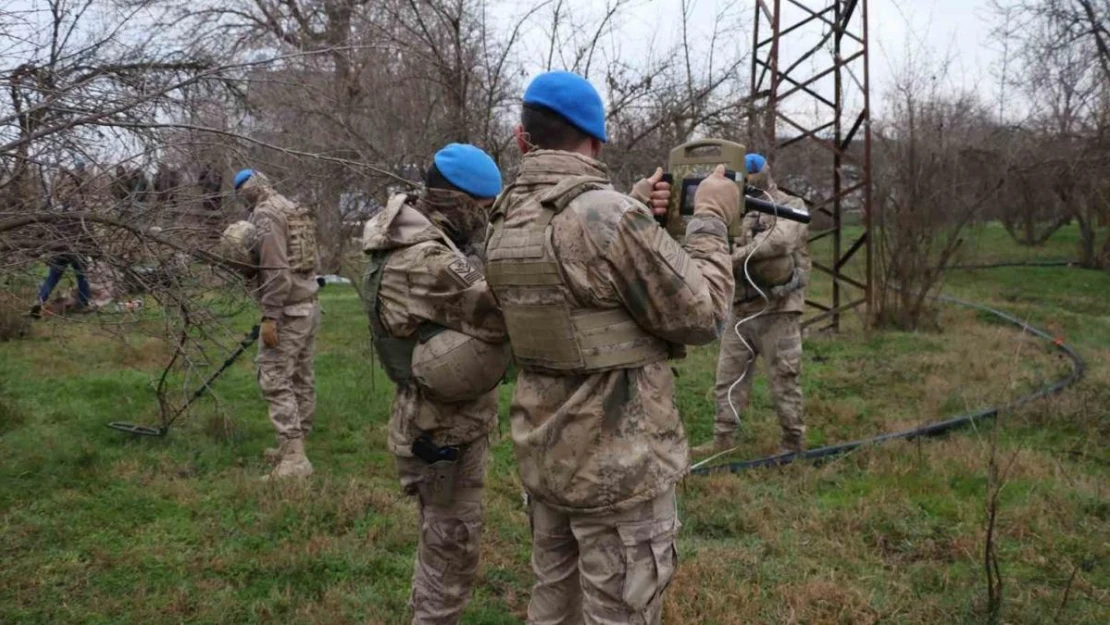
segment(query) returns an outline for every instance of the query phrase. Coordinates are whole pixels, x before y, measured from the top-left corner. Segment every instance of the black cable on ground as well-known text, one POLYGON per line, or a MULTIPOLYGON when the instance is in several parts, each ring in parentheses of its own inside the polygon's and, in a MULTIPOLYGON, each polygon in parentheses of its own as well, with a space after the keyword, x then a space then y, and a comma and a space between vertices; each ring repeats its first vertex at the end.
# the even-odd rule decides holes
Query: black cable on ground
POLYGON ((1079 265, 1079 261, 1069 260, 1042 260, 1040 261, 1007 261, 994 263, 954 265, 945 268, 948 270, 973 270, 1003 268, 1014 267, 1070 267, 1079 265))
POLYGON ((694 475, 705 475, 724 472, 738 472, 749 469, 779 466, 802 460, 818 461, 840 455, 867 446, 877 445, 894 440, 911 440, 923 437, 939 436, 982 420, 997 417, 1001 411, 1015 409, 1033 401, 1058 393, 1080 380, 1085 372, 1086 364, 1074 348, 1057 340, 1048 333, 1004 312, 983 305, 972 303, 941 295, 937 300, 986 312, 1013 324, 1024 331, 1049 341, 1064 355, 1069 359, 1072 370, 1070 374, 1033 392, 1002 405, 988 408, 907 430, 841 444, 811 449, 801 453, 791 453, 704 467, 690 471, 694 475))

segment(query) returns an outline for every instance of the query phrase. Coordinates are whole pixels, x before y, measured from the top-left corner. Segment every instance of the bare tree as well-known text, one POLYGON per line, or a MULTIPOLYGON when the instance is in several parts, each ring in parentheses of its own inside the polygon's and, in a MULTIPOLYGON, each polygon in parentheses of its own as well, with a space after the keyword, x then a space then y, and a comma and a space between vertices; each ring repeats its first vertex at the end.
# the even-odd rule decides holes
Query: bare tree
POLYGON ((80 320, 123 338, 138 334, 179 338, 178 349, 183 355, 167 366, 174 374, 158 391, 159 403, 167 407, 177 387, 190 383, 237 332, 224 321, 247 303, 245 290, 228 288, 237 281, 223 260, 201 247, 193 224, 179 221, 173 209, 156 213, 151 207, 121 216, 124 207, 133 208, 130 194, 112 194, 118 164, 126 173, 169 156, 176 146, 168 144, 162 127, 173 120, 187 117, 191 93, 228 93, 237 69, 218 65, 203 50, 170 46, 144 16, 145 4, 120 13, 91 0, 48 0, 32 5, 0 32, 0 78, 5 96, 0 101, 0 284, 4 315, 25 315, 34 301, 44 300, 32 310, 72 322, 80 320), (49 284, 68 266, 90 282, 87 293, 80 279, 77 296, 48 297, 49 287, 35 293, 44 262, 51 270, 49 284), (74 309, 95 310, 95 315, 70 316, 74 309), (134 296, 143 295, 146 306, 139 310, 134 296))
MULTIPOLYGON (((1026 233, 1036 230, 1028 224, 1034 220, 1047 224, 1046 230, 1025 239, 1039 240, 1064 218, 1075 219, 1081 234, 1080 261, 1089 268, 1110 266, 1110 191, 1104 177, 1098 173, 1110 164, 1110 51, 1106 27, 1110 19, 1110 2, 1103 0, 1033 0, 996 5, 996 11, 1017 16, 1017 27, 1007 29, 1005 35, 1017 51, 1014 89, 1025 96, 1031 107, 1027 116, 1017 122, 1023 137, 1019 175, 1013 178, 1013 187, 1033 184, 1047 218, 1024 217, 1026 233)), ((1018 204, 1019 211, 1029 213, 1028 205, 1018 204)))
POLYGON ((630 56, 624 48, 625 41, 617 35, 626 13, 639 8, 626 0, 614 0, 601 5, 590 5, 591 14, 575 13, 576 7, 560 1, 548 6, 550 23, 544 28, 548 38, 540 48, 545 69, 566 68, 587 76, 606 92, 608 102, 607 117, 610 138, 604 157, 616 182, 626 186, 663 163, 672 148, 701 135, 737 140, 746 135, 745 100, 746 81, 741 76, 747 53, 731 43, 742 37, 745 25, 737 17, 739 4, 732 1, 716 5, 710 18, 694 19, 694 2, 682 1, 680 18, 666 24, 674 28, 674 33, 656 33, 655 38, 670 37, 675 43, 648 47, 648 56, 630 56))
POLYGON ((430 154, 445 143, 455 141, 478 144, 498 158, 512 132, 505 113, 518 97, 518 66, 513 55, 527 21, 547 3, 524 8, 506 29, 493 29, 485 0, 264 0, 242 5, 203 1, 158 0, 167 21, 181 24, 185 37, 193 41, 213 39, 224 41, 224 54, 243 59, 262 50, 274 52, 309 51, 316 53, 254 68, 249 77, 247 107, 250 122, 234 130, 269 145, 328 155, 337 159, 310 162, 255 146, 245 154, 253 164, 268 168, 288 191, 315 208, 326 255, 325 268, 336 269, 350 233, 342 228, 345 211, 378 202, 403 179, 415 180, 430 154))
POLYGON ((981 148, 995 140, 996 129, 986 108, 972 94, 948 95, 942 85, 943 70, 933 73, 921 70, 921 65, 900 75, 890 99, 890 118, 875 126, 875 147, 877 155, 873 170, 877 248, 876 300, 875 321, 881 326, 914 329, 931 322, 929 297, 941 286, 943 273, 962 243, 961 232, 995 195, 1002 181, 981 148))

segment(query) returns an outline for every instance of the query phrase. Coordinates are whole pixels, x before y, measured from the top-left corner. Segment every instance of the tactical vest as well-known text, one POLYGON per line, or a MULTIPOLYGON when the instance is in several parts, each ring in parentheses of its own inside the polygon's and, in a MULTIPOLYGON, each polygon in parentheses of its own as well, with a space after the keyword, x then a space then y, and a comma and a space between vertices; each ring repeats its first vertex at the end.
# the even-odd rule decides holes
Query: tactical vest
POLYGON ((421 324, 412 336, 401 338, 393 337, 383 324, 380 316, 379 293, 385 268, 392 251, 380 251, 372 254, 364 276, 363 289, 364 304, 369 320, 373 343, 388 377, 396 384, 410 383, 413 379, 412 367, 413 353, 417 345, 444 331, 442 326, 426 322, 421 324))
POLYGON ((310 211, 288 200, 284 200, 276 207, 283 217, 286 223, 287 235, 287 257, 290 270, 296 273, 316 273, 317 239, 316 223, 314 217, 310 211))
POLYGON ((486 279, 501 305, 515 361, 522 368, 560 374, 583 374, 625 368, 633 368, 668 359, 668 343, 641 328, 624 308, 600 309, 583 307, 572 300, 552 243, 553 234, 552 219, 581 195, 590 191, 609 188, 607 181, 601 178, 582 176, 568 179, 525 201, 539 203, 540 215, 534 221, 507 226, 503 207, 494 206, 493 227, 488 246, 486 279))

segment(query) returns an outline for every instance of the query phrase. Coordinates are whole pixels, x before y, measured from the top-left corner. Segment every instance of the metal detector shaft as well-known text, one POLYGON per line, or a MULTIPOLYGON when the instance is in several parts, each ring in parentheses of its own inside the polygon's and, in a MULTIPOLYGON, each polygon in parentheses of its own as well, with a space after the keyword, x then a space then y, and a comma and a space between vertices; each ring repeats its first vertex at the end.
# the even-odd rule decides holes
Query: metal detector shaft
POLYGON ((811 215, 807 212, 801 211, 785 205, 777 204, 764 200, 745 195, 744 197, 746 212, 754 211, 805 224, 811 223, 811 215))
POLYGON ((260 331, 260 326, 256 324, 248 335, 242 339, 234 351, 228 357, 224 362, 219 369, 214 372, 190 397, 184 405, 178 410, 177 414, 181 414, 196 400, 203 396, 213 382, 225 371, 258 339, 260 331))
POLYGON ((260 332, 260 326, 255 324, 249 334, 241 340, 235 350, 231 353, 218 370, 213 373, 189 398, 174 414, 171 418, 158 427, 143 426, 122 422, 112 422, 108 424, 108 428, 127 433, 145 436, 164 436, 168 430, 171 423, 208 390, 212 383, 225 371, 234 364, 237 359, 258 339, 260 332))

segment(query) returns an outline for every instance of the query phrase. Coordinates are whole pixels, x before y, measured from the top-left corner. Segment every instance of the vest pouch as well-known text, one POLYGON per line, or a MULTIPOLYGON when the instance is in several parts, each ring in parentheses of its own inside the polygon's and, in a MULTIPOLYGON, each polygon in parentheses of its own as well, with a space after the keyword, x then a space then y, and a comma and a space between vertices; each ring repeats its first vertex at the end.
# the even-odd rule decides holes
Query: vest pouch
POLYGON ((380 333, 374 333, 374 343, 383 367, 391 380, 396 383, 405 383, 413 381, 412 362, 415 349, 418 343, 425 342, 447 329, 435 324, 425 323, 420 325, 412 337, 396 338, 387 335, 383 327, 380 333))
POLYGON ((395 338, 387 336, 374 336, 374 344, 383 368, 390 379, 397 384, 410 382, 412 378, 412 354, 417 340, 410 338, 395 338))

